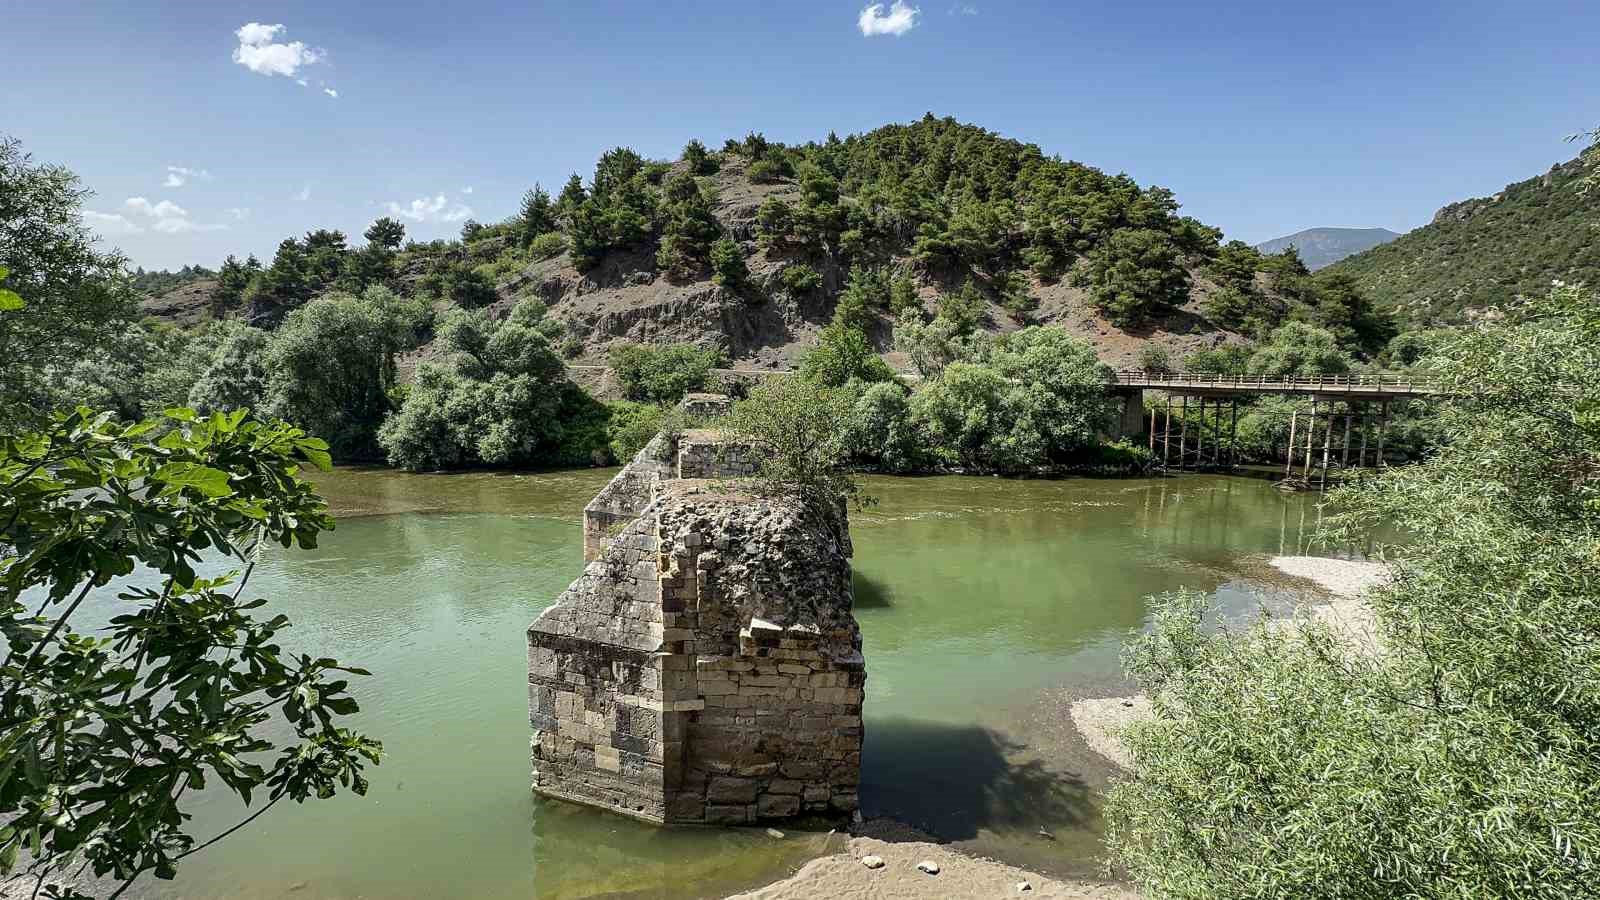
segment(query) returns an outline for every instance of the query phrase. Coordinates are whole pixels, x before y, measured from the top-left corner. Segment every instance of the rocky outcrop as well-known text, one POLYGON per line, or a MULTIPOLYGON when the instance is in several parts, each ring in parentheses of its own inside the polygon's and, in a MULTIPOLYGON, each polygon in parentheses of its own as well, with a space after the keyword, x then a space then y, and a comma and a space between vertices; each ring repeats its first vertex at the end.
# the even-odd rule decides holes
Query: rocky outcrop
POLYGON ((859 630, 853 617, 849 539, 837 512, 821 512, 786 498, 757 495, 729 478, 753 472, 756 461, 749 449, 704 430, 657 438, 585 509, 585 571, 528 630, 530 712, 535 791, 657 822, 747 823, 813 811, 852 812, 857 807, 865 672, 859 630))

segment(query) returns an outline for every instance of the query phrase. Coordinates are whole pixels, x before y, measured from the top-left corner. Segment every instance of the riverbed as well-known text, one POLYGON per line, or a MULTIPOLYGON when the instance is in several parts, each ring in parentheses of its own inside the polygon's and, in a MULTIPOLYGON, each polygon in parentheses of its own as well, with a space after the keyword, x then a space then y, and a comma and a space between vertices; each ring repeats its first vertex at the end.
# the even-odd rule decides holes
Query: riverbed
MULTIPOLYGON (((387 756, 366 796, 280 806, 229 839, 186 861, 176 882, 141 885, 150 897, 717 897, 782 877, 806 860, 843 846, 824 823, 785 828, 781 840, 761 829, 657 828, 530 796, 524 629, 581 569, 580 511, 615 470, 428 476, 350 469, 316 476, 339 522, 316 551, 270 551, 249 586, 295 622, 281 637, 285 647, 368 667, 374 674, 353 686, 362 706, 354 726, 384 741, 387 756)), ((852 514, 858 614, 868 667, 861 799, 866 816, 892 816, 970 851, 1061 877, 1094 876, 1101 860, 1098 793, 1114 773, 1074 732, 1066 709, 1074 698, 1124 693, 1117 652, 1126 634, 1147 622, 1149 595, 1185 587, 1211 592, 1232 617, 1290 604, 1298 593, 1265 564, 1274 555, 1304 553, 1317 516, 1315 495, 1281 493, 1266 481, 1222 476, 1024 481, 971 477, 867 478, 875 504, 852 514)), ((236 821, 242 811, 232 799, 210 794, 195 802, 192 832, 204 837, 236 821)))

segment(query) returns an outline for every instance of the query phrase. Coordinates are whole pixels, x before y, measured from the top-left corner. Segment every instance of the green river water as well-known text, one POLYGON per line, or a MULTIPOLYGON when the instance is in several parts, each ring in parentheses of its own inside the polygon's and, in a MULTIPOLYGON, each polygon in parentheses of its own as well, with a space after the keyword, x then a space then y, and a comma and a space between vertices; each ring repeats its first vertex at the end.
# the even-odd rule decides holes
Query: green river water
MULTIPOLYGON (((280 806, 230 838, 186 861, 176 882, 140 885, 149 897, 713 897, 782 877, 805 860, 842 845, 822 824, 774 839, 761 829, 657 828, 530 796, 524 630, 581 569, 579 511, 615 470, 528 474, 407 475, 386 471, 342 470, 316 477, 340 521, 315 552, 272 550, 249 586, 294 620, 284 646, 368 667, 375 675, 354 685, 363 708, 355 725, 385 742, 387 754, 367 796, 280 806)), ((1184 586, 1210 591, 1236 616, 1287 602, 1298 592, 1272 576, 1267 558, 1303 551, 1317 512, 1314 497, 1281 493, 1265 480, 1188 475, 1179 478, 1023 481, 968 477, 866 479, 879 505, 852 515, 857 581, 856 605, 868 667, 862 801, 866 816, 894 816, 975 852, 1061 876, 1095 874, 1100 850, 1096 795, 1111 774, 1074 733, 1066 710, 1072 698, 1120 693, 1117 651, 1125 635, 1148 620, 1147 595, 1184 586)), ((237 802, 212 794, 198 799, 191 833, 206 837, 240 818, 237 802)))

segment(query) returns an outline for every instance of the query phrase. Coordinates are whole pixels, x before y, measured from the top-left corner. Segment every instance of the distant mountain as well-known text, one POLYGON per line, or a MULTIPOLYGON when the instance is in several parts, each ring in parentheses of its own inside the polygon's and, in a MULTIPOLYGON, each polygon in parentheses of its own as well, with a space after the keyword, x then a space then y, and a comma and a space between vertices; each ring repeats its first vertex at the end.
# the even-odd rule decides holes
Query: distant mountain
POLYGON ((1600 190, 1581 191, 1584 164, 1577 159, 1552 167, 1547 173, 1510 185, 1492 197, 1470 199, 1442 207, 1430 223, 1390 242, 1339 262, 1332 269, 1349 275, 1379 304, 1395 309, 1417 322, 1460 320, 1471 310, 1507 303, 1519 295, 1542 294, 1554 279, 1600 285, 1600 244, 1595 227, 1600 223, 1600 190))
POLYGON ((1314 271, 1332 264, 1347 257, 1386 243, 1400 237, 1398 233, 1382 228, 1343 228, 1329 227, 1307 229, 1294 234, 1270 240, 1256 245, 1256 249, 1264 253, 1279 253, 1293 245, 1308 268, 1314 271))

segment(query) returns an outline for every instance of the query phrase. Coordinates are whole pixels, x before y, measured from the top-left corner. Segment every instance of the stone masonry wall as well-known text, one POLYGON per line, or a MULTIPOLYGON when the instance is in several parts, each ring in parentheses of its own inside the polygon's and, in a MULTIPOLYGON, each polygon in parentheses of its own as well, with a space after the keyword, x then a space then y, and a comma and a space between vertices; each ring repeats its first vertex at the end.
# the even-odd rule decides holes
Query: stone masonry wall
MULTIPOLYGON (((851 812, 857 806, 865 674, 860 635, 851 611, 850 545, 843 511, 825 516, 791 502, 747 493, 737 482, 678 477, 647 461, 642 472, 623 472, 609 485, 649 485, 649 495, 638 515, 606 537, 583 573, 528 629, 529 681, 535 791, 659 822, 747 823, 813 811, 851 812)), ((716 472, 738 453, 690 451, 689 470, 716 472)))

